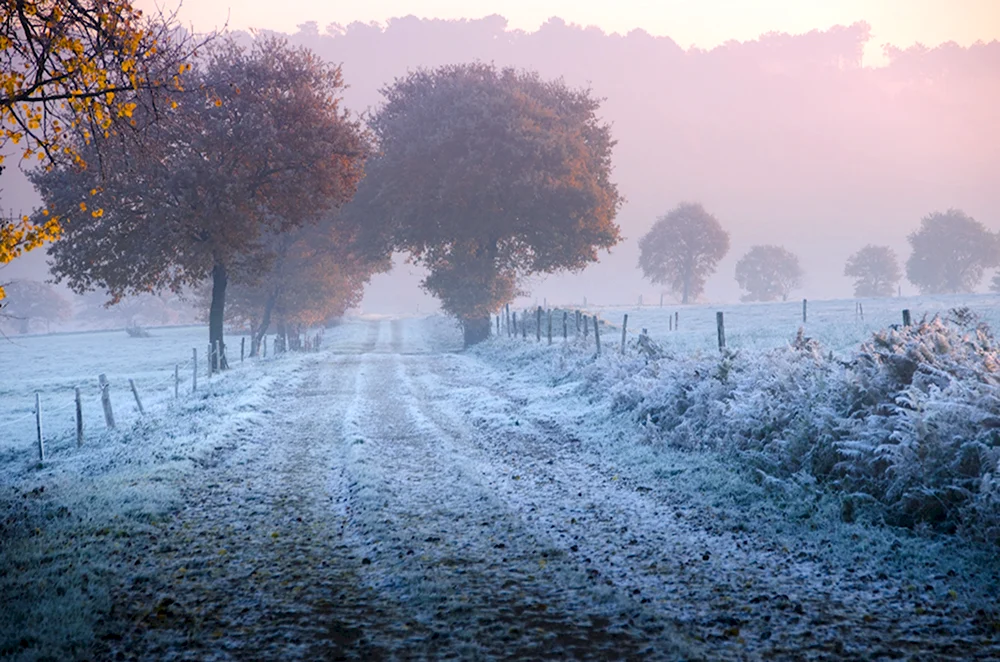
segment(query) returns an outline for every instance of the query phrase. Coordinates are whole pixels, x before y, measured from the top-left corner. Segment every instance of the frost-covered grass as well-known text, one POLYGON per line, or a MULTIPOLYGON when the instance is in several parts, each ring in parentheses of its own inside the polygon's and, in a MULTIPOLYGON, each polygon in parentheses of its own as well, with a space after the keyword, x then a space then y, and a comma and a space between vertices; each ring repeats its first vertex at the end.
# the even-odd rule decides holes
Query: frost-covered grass
MULTIPOLYGON (((846 521, 862 515, 909 527, 928 527, 993 542, 1000 541, 1000 486, 997 481, 1000 458, 1000 346, 985 323, 969 310, 926 318, 913 306, 914 326, 864 332, 857 343, 831 348, 812 337, 790 333, 783 342, 717 352, 678 346, 669 332, 641 350, 635 339, 625 356, 618 355, 617 336, 606 335, 604 355, 595 361, 584 354, 560 353, 569 373, 582 380, 587 393, 612 404, 612 411, 626 414, 654 441, 683 449, 706 449, 735 457, 759 474, 761 481, 814 481, 843 495, 843 516, 846 521)), ((570 342, 570 348, 582 349, 583 338, 570 342)), ((843 338, 844 334, 817 333, 821 336, 843 338)))
MULTIPOLYGON (((807 322, 803 324, 801 299, 773 303, 673 305, 657 306, 624 306, 590 307, 586 312, 597 315, 609 324, 620 327, 624 314, 628 314, 628 328, 634 335, 646 328, 652 338, 671 351, 680 352, 709 351, 717 348, 716 312, 724 312, 727 345, 731 348, 763 350, 785 346, 795 335, 799 327, 803 327, 806 335, 820 342, 826 350, 838 353, 849 353, 875 332, 902 321, 902 309, 910 309, 914 322, 959 307, 969 307, 993 328, 1000 328, 1000 294, 971 295, 916 296, 874 299, 851 299, 807 302, 807 322), (671 319, 676 312, 678 316, 678 330, 671 330, 671 319), (857 316, 856 303, 862 304, 864 319, 857 316)), ((561 319, 557 327, 554 332, 561 336, 561 319)))
MULTIPOLYGON (((145 409, 153 411, 162 408, 174 395, 174 367, 179 364, 180 393, 190 393, 192 377, 192 349, 198 349, 198 385, 207 385, 207 329, 203 327, 152 328, 150 338, 132 338, 122 330, 68 334, 0 338, 0 365, 4 366, 0 383, 0 471, 12 463, 37 459, 35 420, 35 391, 40 394, 44 435, 49 455, 62 455, 75 446, 75 418, 74 387, 80 387, 86 437, 102 434, 105 428, 98 377, 101 373, 107 376, 116 424, 127 427, 141 418, 127 380, 134 379, 145 409)), ((229 336, 230 356, 239 360, 239 336, 229 336)))
MULTIPOLYGON (((0 389, 0 409, 8 419, 33 410, 35 390, 41 391, 48 453, 45 463, 37 463, 33 416, 26 423, 0 429, 0 608, 0 659, 73 659, 87 654, 101 634, 115 594, 125 582, 142 581, 126 569, 137 549, 154 547, 169 514, 179 505, 178 478, 212 463, 217 452, 236 443, 267 414, 271 390, 293 387, 307 362, 316 360, 317 354, 291 354, 239 364, 237 351, 234 369, 207 379, 201 346, 205 329, 154 329, 152 338, 132 339, 120 331, 20 338, 0 350, 5 372, 0 389), (199 348, 198 392, 191 394, 189 372, 178 399, 173 399, 173 366, 189 357, 193 346, 199 348), (95 375, 105 372, 111 384, 117 429, 105 430, 95 375), (72 404, 75 385, 83 386, 87 437, 82 448, 76 448, 72 404), (147 413, 140 417, 128 388, 128 377, 137 380, 147 413), (46 411, 69 403, 61 419, 46 411)), ((351 335, 357 329, 347 324, 327 334, 351 335)))

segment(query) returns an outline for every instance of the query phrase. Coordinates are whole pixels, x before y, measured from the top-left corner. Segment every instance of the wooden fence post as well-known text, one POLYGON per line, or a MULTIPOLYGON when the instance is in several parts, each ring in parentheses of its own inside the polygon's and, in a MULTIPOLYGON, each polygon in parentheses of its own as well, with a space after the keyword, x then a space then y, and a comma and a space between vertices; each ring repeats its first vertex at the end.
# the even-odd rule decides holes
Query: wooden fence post
POLYGON ((589 328, 588 323, 589 325, 588 316, 583 313, 582 318, 583 333, 585 340, 589 334, 589 328))
POLYGON ((179 384, 180 380, 179 375, 179 364, 175 364, 174 380, 175 384, 174 383, 175 389, 174 388, 175 395, 175 399, 179 398, 179 384))
POLYGON ((596 350, 597 355, 600 355, 601 348, 600 343, 599 323, 597 315, 593 315, 593 321, 595 334, 596 350))
POLYGON ((564 311, 563 318, 563 331, 564 343, 568 338, 568 311, 564 311))
POLYGON ((207 351, 208 365, 208 374, 209 378, 213 375, 214 357, 214 349, 212 343, 209 343, 207 351))
POLYGON ((620 352, 623 356, 625 354, 627 335, 626 337, 627 329, 628 314, 624 314, 622 329, 622 333, 621 346, 620 352))
POLYGON ((245 351, 245 343, 246 337, 244 336, 242 337, 241 338, 241 355, 240 359, 241 365, 244 361, 245 351))
POLYGON ((110 397, 109 384, 105 374, 99 374, 99 381, 101 392, 101 399, 105 417, 107 428, 111 429, 115 428, 115 424, 110 397))
POLYGON ((193 352, 192 358, 193 368, 192 389, 192 393, 196 392, 197 384, 197 376, 198 372, 197 365, 197 349, 193 348, 192 352, 193 352))
POLYGON ((575 335, 579 335, 580 331, 581 317, 581 313, 578 309, 575 312, 575 335))
POLYGON ((135 384, 134 379, 129 378, 129 383, 136 402, 137 406, 139 410, 140 414, 144 415, 144 410, 137 388, 135 384))
POLYGON ((863 305, 860 301, 858 304, 861 320, 864 321, 864 316, 863 305))
POLYGON ((522 335, 522 339, 526 341, 527 335, 527 312, 522 313, 522 323, 521 327, 522 335))
POLYGON ((906 326, 911 326, 911 314, 909 309, 903 309, 902 313, 903 325, 906 326))
POLYGON ((505 320, 507 335, 509 338, 512 334, 511 329, 511 318, 510 307, 509 303, 505 305, 505 320))
POLYGON ((674 318, 674 323, 673 330, 675 331, 679 330, 679 311, 675 311, 674 318))
POLYGON ((547 336, 548 344, 551 345, 552 343, 552 311, 548 309, 547 316, 547 336))
POLYGON ((263 334, 260 340, 262 350, 261 358, 266 358, 267 354, 267 345, 266 334, 263 334))
POLYGON ((720 350, 724 350, 726 348, 726 344, 724 324, 724 315, 721 311, 717 313, 717 326, 718 346, 720 350))
POLYGON ((536 322, 536 341, 540 343, 541 337, 541 326, 543 309, 540 305, 537 309, 536 322))
POLYGON ((40 401, 40 394, 37 390, 35 393, 35 404, 37 440, 39 457, 39 462, 44 462, 45 458, 44 443, 43 438, 41 412, 40 401))
POLYGON ((511 314, 511 324, 512 336, 516 338, 517 332, 516 311, 511 314))
POLYGON ((79 387, 74 387, 75 395, 76 432, 77 445, 81 448, 84 438, 81 395, 79 387))
POLYGON ((802 301, 802 317, 803 323, 807 323, 807 299, 804 298, 802 301))
POLYGON ((673 331, 673 316, 671 315, 669 316, 668 317, 668 331, 673 331))

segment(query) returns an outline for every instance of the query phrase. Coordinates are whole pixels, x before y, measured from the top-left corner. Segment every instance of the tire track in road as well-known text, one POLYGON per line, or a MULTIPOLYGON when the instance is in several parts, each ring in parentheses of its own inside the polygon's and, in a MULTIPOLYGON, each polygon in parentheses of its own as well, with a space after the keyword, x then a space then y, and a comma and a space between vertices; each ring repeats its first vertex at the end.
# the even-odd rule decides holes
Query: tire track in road
POLYGON ((530 658, 621 659, 651 656, 676 660, 683 648, 669 626, 636 610, 624 609, 619 597, 545 539, 537 537, 524 515, 497 499, 488 481, 494 469, 481 463, 452 431, 433 422, 407 373, 434 356, 366 355, 360 371, 358 396, 346 416, 345 456, 351 480, 345 496, 355 544, 366 553, 362 578, 384 599, 395 601, 394 612, 408 615, 381 643, 396 653, 418 657, 457 656, 464 659, 530 658))
POLYGON ((192 476, 183 489, 187 504, 163 537, 156 554, 146 557, 139 581, 119 597, 126 613, 118 615, 134 625, 120 642, 112 642, 110 654, 129 659, 230 660, 259 659, 382 659, 387 655, 369 636, 388 620, 377 595, 364 589, 355 572, 360 562, 344 539, 345 512, 337 511, 334 496, 342 491, 335 439, 342 434, 341 412, 330 404, 351 398, 359 365, 357 356, 335 356, 332 360, 310 367, 298 387, 275 389, 272 421, 234 441, 206 471, 192 476))

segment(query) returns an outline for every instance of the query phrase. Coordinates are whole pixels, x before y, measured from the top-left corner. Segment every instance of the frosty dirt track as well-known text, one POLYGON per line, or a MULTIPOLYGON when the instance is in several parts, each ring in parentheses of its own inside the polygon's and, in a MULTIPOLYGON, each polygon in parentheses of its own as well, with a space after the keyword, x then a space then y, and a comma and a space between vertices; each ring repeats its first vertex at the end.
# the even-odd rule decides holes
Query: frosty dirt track
MULTIPOLYGON (((899 546, 863 529, 842 537, 799 536, 797 526, 767 528, 753 512, 738 521, 709 494, 690 492, 708 469, 695 462, 660 463, 655 483, 627 467, 594 418, 593 406, 572 387, 536 378, 455 350, 454 339, 426 320, 368 320, 319 359, 271 386, 265 424, 234 434, 183 481, 184 506, 153 540, 151 554, 135 554, 134 567, 116 593, 99 656, 145 659, 490 659, 574 658, 579 659, 964 659, 1000 656, 996 638, 984 632, 965 596, 967 578, 943 562, 933 583, 914 587, 888 556, 899 546)), ((635 443, 627 430, 617 441, 635 443)))

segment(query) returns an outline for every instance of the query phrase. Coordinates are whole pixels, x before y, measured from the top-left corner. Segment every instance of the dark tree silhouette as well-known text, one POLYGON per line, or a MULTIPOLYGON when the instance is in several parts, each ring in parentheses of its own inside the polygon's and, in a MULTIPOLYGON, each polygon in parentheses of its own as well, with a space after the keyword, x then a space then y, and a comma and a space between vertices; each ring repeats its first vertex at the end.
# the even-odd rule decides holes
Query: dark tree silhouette
POLYGON ((222 342, 225 296, 229 279, 250 280, 267 268, 270 255, 261 240, 269 234, 314 222, 353 196, 368 146, 358 125, 338 107, 343 84, 339 67, 324 63, 306 49, 292 49, 279 39, 262 39, 247 50, 230 41, 214 47, 201 70, 192 73, 198 84, 158 121, 143 154, 130 154, 105 165, 105 177, 69 166, 33 177, 47 207, 42 213, 94 208, 67 226, 64 239, 51 248, 53 274, 77 292, 100 287, 116 299, 129 294, 193 286, 211 277, 210 343, 222 342))
POLYGON ((729 235, 714 216, 697 203, 682 203, 666 215, 660 217, 649 231, 639 241, 640 256, 639 265, 645 277, 654 283, 667 285, 673 292, 681 295, 682 303, 686 304, 702 294, 706 280, 729 250, 729 235))
POLYGON ((785 301, 792 290, 801 286, 803 271, 796 256, 781 246, 769 245, 753 246, 737 263, 735 273, 738 284, 746 293, 740 298, 744 301, 772 301, 780 298, 785 301))
POLYGON ((934 212, 922 218, 920 228, 907 236, 913 251, 906 264, 906 277, 925 294, 960 293, 973 291, 981 282, 985 269, 998 265, 998 240, 984 225, 957 209, 950 209, 946 212, 934 212))
POLYGON ((596 260, 598 249, 611 247, 619 241, 619 230, 614 220, 622 199, 610 178, 612 141, 609 126, 597 118, 599 103, 587 90, 572 90, 560 81, 544 81, 537 74, 478 63, 413 71, 382 90, 385 101, 371 122, 381 150, 359 195, 374 219, 390 219, 398 249, 407 250, 431 271, 423 286, 439 298, 445 311, 463 321, 467 345, 489 336, 489 315, 514 297, 521 279, 530 274, 579 269, 596 260))
POLYGON ((854 292, 855 297, 885 297, 892 296, 896 290, 896 286, 903 276, 895 253, 889 246, 878 246, 869 244, 849 257, 845 266, 844 275, 855 279, 854 292))

